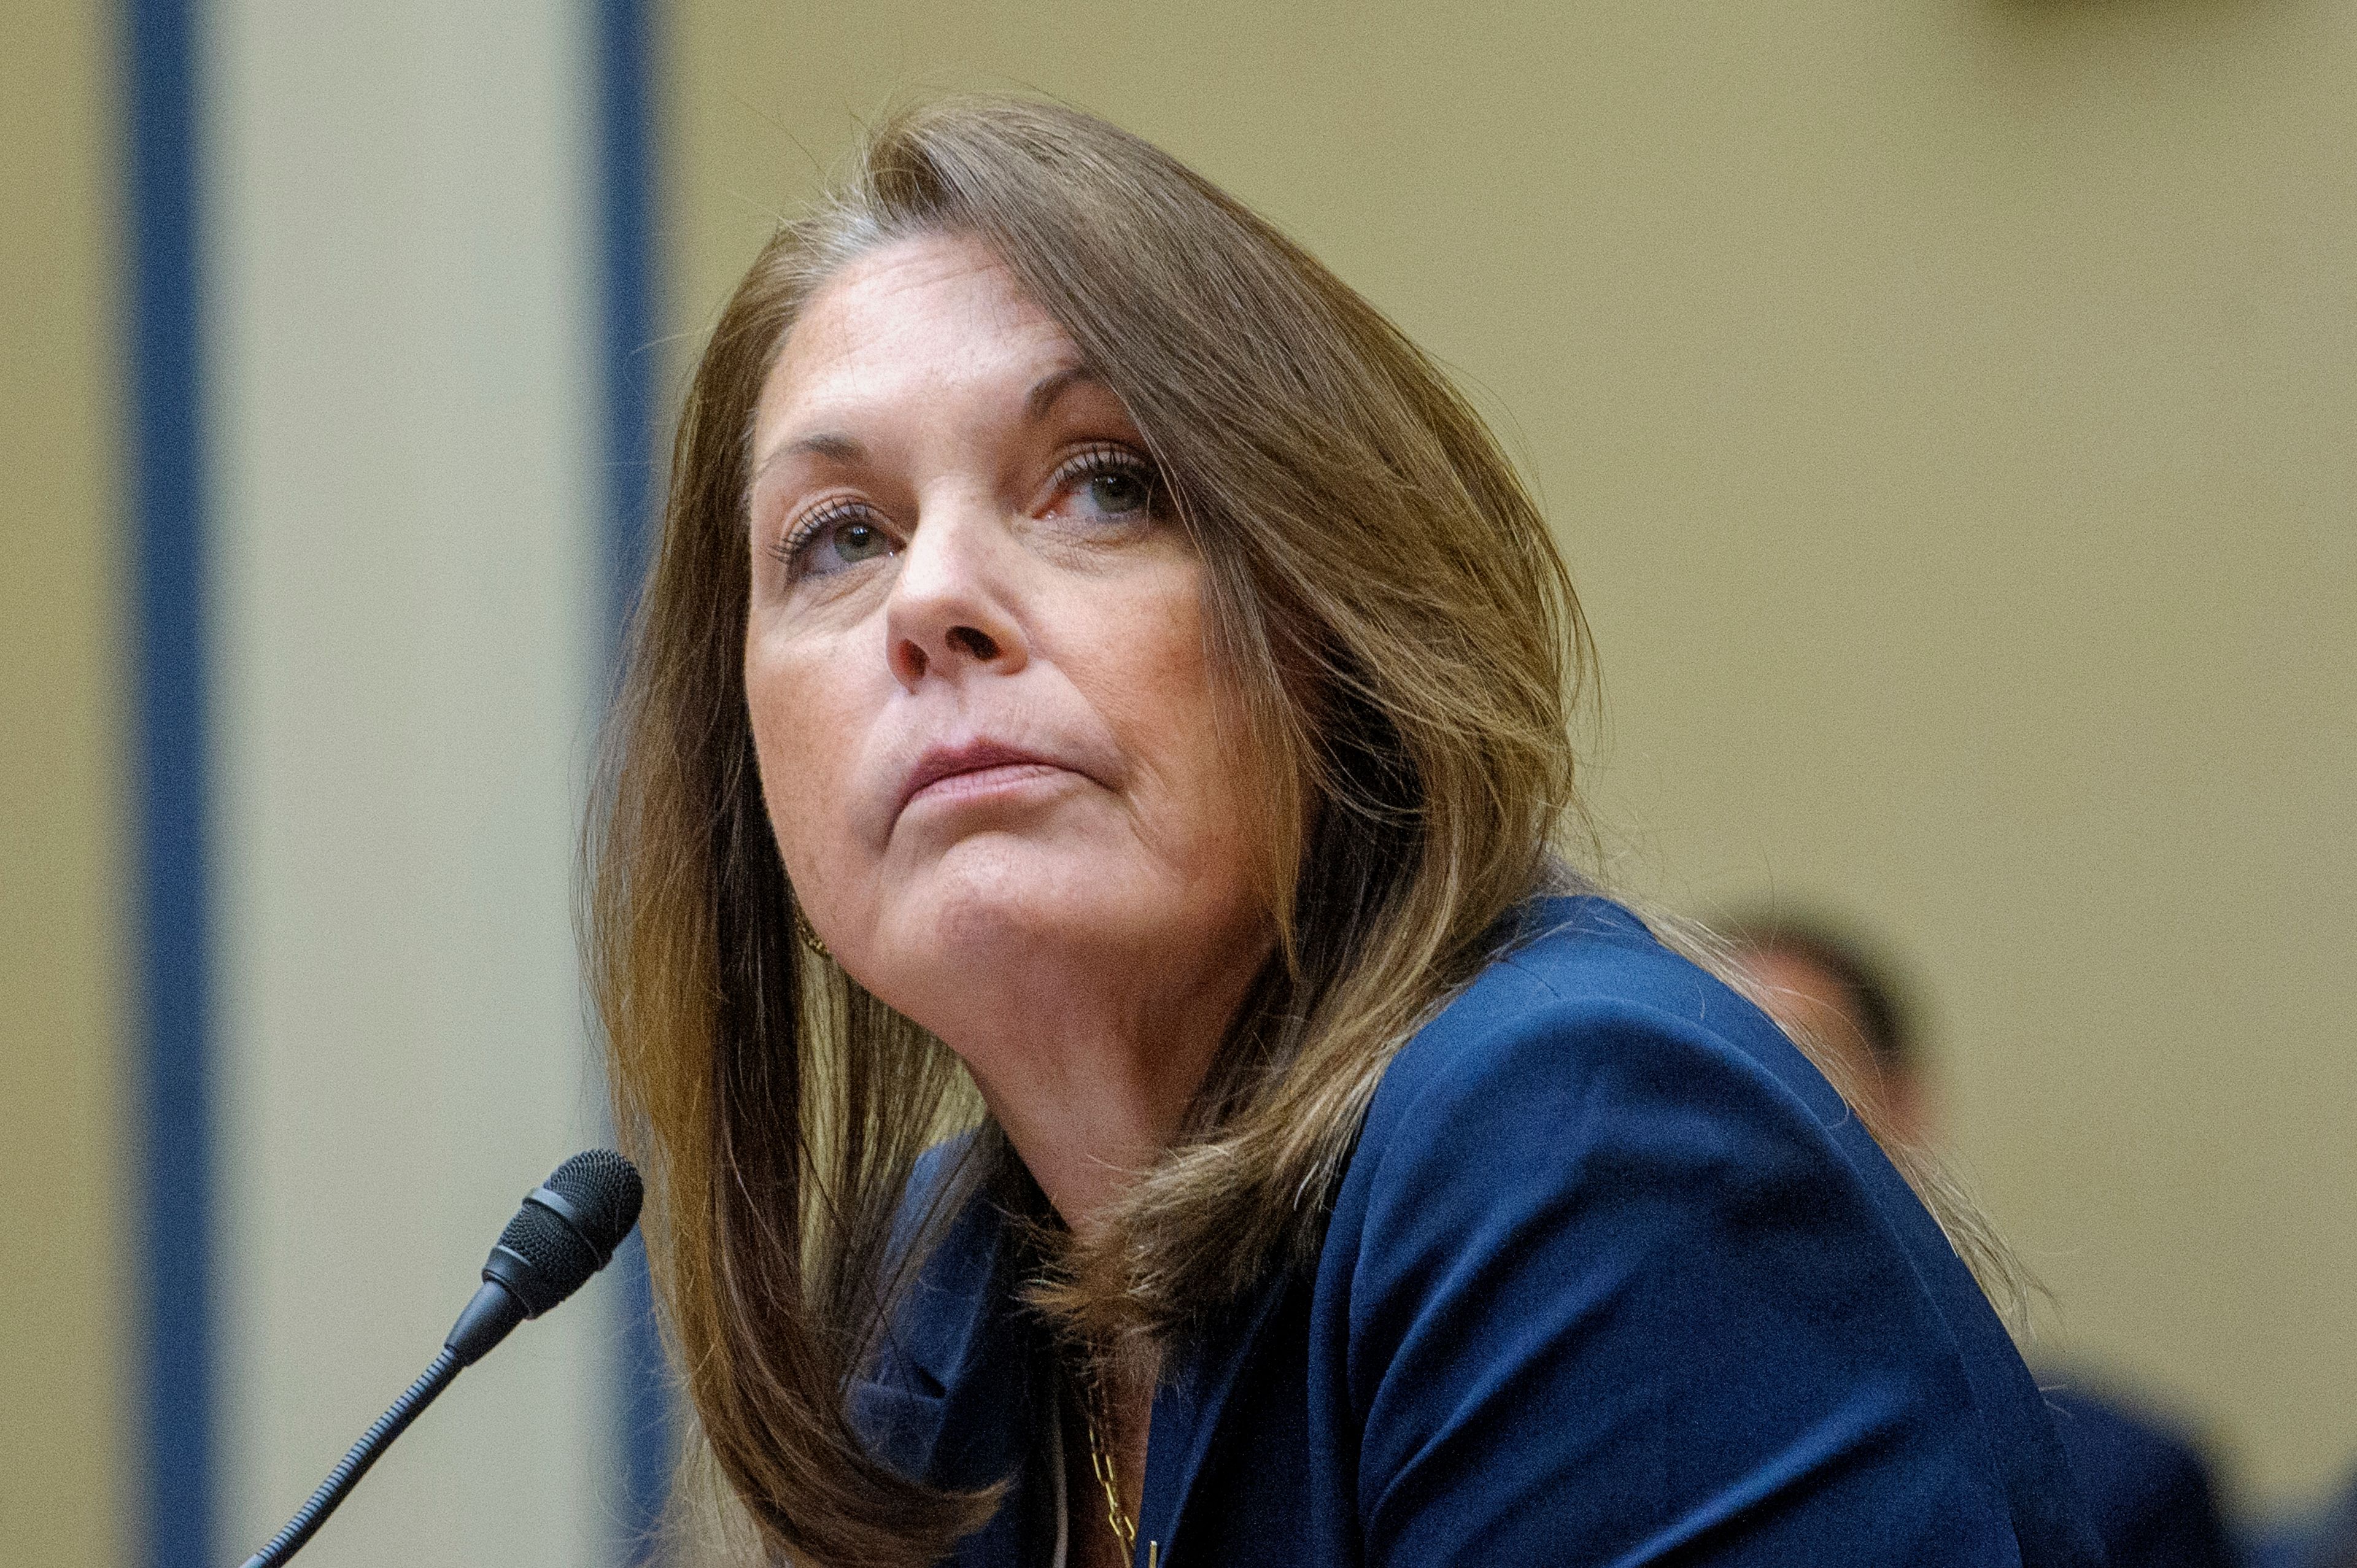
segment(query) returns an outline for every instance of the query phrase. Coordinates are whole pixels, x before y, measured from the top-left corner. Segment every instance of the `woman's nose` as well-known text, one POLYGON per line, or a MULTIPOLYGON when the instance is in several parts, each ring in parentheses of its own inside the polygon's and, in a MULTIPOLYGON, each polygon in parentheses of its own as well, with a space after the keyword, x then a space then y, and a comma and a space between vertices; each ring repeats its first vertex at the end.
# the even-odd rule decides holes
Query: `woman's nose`
POLYGON ((1020 627, 1009 607, 1002 529, 981 509, 959 508, 921 519, 900 558, 887 608, 888 659, 896 680, 912 693, 928 677, 955 679, 978 671, 1007 675, 1021 668, 1028 654, 1020 627))

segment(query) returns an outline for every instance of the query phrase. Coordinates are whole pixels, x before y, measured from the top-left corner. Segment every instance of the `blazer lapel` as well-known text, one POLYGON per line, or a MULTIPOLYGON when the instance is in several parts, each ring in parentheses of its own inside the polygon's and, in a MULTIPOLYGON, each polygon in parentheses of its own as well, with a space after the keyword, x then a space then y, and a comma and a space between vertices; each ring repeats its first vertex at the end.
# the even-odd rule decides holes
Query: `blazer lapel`
POLYGON ((987 1197, 976 1197, 928 1258, 880 1352, 874 1375, 855 1384, 851 1402, 854 1420, 875 1455, 905 1476, 960 1489, 1011 1482, 1006 1501, 987 1526, 959 1543, 954 1560, 961 1564, 1016 1564, 1045 1560, 1036 1539, 1043 1511, 1042 1487, 1053 1486, 1040 1464, 1039 1370, 1041 1365, 1040 1334, 1018 1306, 1017 1262, 1002 1218, 987 1197))
POLYGON ((1158 1568, 1169 1568, 1185 1543, 1188 1507, 1200 1482, 1217 1437, 1220 1421, 1292 1278, 1287 1272, 1277 1268, 1249 1295, 1179 1354, 1154 1399, 1138 1534, 1136 1568, 1146 1568, 1151 1547, 1158 1545, 1158 1568))

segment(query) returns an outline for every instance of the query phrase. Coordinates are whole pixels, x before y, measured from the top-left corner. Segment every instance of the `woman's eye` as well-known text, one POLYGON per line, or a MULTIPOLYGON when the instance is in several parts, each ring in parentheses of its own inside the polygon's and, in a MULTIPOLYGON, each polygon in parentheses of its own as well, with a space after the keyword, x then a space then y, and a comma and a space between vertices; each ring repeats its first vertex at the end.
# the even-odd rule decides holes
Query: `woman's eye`
POLYGON ((1146 460, 1122 449, 1107 447, 1083 453, 1068 466, 1066 483, 1086 514, 1107 520, 1139 518, 1155 510, 1159 485, 1155 470, 1146 460))
POLYGON ((780 552, 795 575, 826 575, 893 553, 899 543, 874 515, 860 506, 838 505, 826 508, 794 530, 780 552))
POLYGON ((840 560, 854 564, 888 553, 891 548, 891 540, 872 522, 855 521, 837 524, 832 531, 833 552, 840 560))
POLYGON ((1099 510, 1107 513, 1121 514, 1145 510, 1150 499, 1149 487, 1141 476, 1126 473, 1105 473, 1092 478, 1088 487, 1091 499, 1099 510))

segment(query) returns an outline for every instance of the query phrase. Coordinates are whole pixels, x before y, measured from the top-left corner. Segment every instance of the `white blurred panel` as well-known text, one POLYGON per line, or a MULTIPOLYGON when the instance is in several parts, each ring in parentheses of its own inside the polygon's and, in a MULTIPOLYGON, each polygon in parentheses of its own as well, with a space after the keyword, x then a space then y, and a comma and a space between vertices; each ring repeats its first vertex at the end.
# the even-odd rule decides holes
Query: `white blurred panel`
MULTIPOLYGON (((278 1526, 357 1434, 431 1358, 518 1197, 599 1126, 568 920, 569 876, 598 631, 593 153, 587 7, 413 0, 355 6, 220 0, 210 27, 212 342, 218 421, 223 1260, 225 1548, 242 1555, 278 1526)), ((611 1282, 603 1278, 461 1378, 377 1468, 305 1557, 313 1564, 587 1564, 608 1554, 611 1282)))

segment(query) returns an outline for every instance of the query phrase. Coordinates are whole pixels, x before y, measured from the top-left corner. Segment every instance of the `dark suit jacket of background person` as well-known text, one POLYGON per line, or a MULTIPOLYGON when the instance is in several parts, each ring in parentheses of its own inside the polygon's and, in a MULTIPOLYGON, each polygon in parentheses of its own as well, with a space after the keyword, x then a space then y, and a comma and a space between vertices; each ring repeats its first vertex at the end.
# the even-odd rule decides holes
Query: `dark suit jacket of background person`
POLYGON ((2239 1557, 2218 1505, 2207 1462, 2190 1442, 2161 1421, 2134 1407, 2071 1384, 2049 1382, 2045 1393, 2059 1436, 2104 1551, 2107 1568, 2235 1568, 2239 1557))
MULTIPOLYGON (((2042 1399, 1997 1317, 1929 1215, 1834 1090, 1760 1012, 1600 898, 1538 900, 1522 912, 1518 941, 1401 1048, 1374 1097, 1313 1267, 1280 1272, 1167 1356, 1154 1405, 1136 1562, 1158 1541, 1162 1568, 1286 1564, 1910 1564, 2076 1568, 2099 1562, 2042 1399)), ((1059 1477, 1049 1457, 1055 1360, 1044 1328, 1019 1303, 1025 1252, 999 1204, 977 1196, 933 1249, 852 1412, 875 1453, 905 1474, 955 1487, 1009 1482, 1006 1504, 952 1561, 1032 1568, 1052 1559, 1059 1477)))

